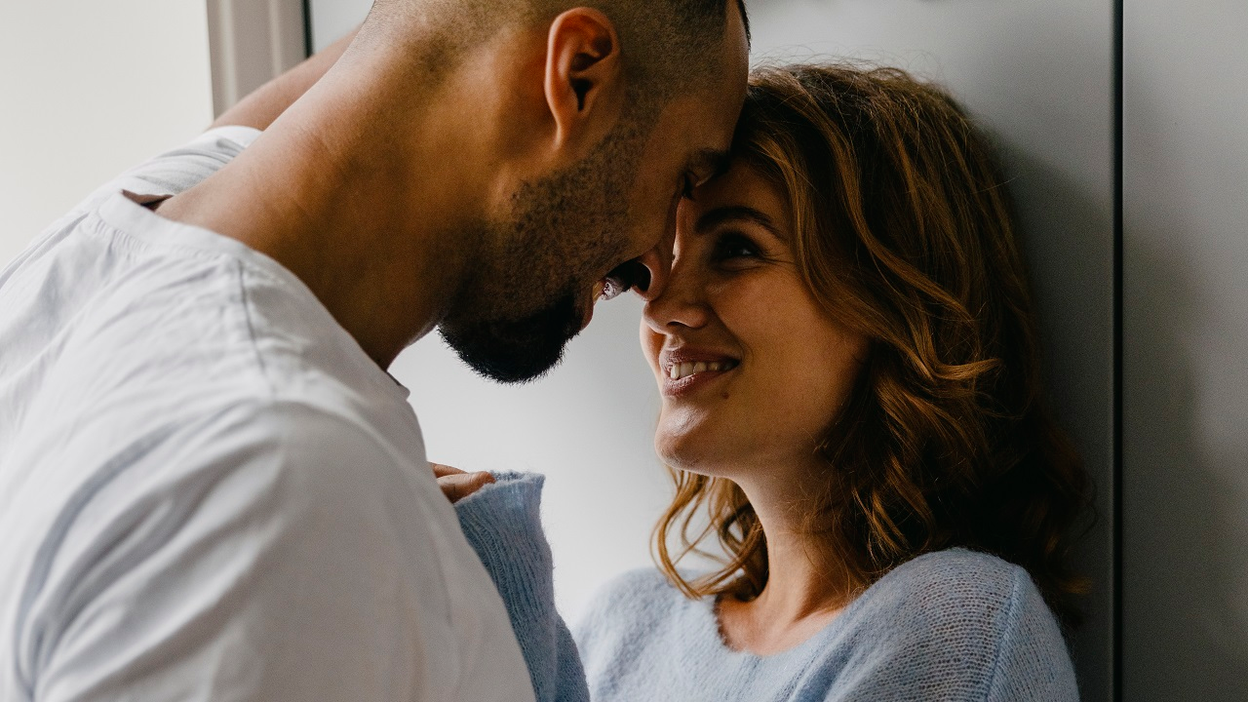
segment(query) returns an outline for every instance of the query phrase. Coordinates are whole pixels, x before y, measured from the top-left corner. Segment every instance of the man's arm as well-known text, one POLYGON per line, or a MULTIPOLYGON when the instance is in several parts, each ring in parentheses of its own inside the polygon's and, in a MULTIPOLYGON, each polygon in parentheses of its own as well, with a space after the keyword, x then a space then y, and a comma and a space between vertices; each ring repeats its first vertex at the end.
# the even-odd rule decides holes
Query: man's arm
POLYGON ((282 113, 318 81, 339 59, 356 35, 358 28, 249 94, 215 120, 210 128, 229 126, 245 126, 263 131, 269 127, 282 113))

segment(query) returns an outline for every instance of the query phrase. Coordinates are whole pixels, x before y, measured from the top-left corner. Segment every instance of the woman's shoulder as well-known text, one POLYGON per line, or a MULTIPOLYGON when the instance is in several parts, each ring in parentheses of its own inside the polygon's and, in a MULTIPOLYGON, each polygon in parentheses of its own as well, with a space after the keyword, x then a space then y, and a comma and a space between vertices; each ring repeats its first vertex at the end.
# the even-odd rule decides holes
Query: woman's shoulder
POLYGON ((892 619, 916 619, 929 623, 934 619, 946 619, 965 624, 1004 624, 1005 620, 1025 609, 1052 617, 1038 589, 1025 569, 993 555, 959 548, 954 548, 921 555, 893 569, 862 594, 862 607, 874 614, 892 619))
POLYGON ((922 555, 890 571, 859 597, 852 607, 853 630, 862 645, 900 657, 916 667, 942 667, 956 659, 964 671, 986 686, 1038 685, 1055 693, 1053 699, 1073 699, 1073 672, 1061 628, 1026 570, 992 555, 963 549, 951 549, 922 555))
POLYGON ((1025 569, 991 554, 960 548, 951 548, 920 555, 895 568, 876 583, 887 589, 912 590, 917 588, 924 589, 942 586, 941 590, 952 588, 952 593, 974 591, 990 599, 1007 594, 1019 587, 1035 587, 1025 569))

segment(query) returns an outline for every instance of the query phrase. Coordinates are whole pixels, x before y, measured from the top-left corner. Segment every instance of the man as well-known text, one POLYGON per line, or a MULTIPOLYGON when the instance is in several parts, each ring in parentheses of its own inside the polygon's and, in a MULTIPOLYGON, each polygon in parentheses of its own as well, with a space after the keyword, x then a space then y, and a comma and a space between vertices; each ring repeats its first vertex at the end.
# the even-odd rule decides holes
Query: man
POLYGON ((558 360, 564 344, 588 322, 597 295, 629 285, 620 265, 640 257, 654 286, 663 284, 662 256, 651 249, 668 229, 681 191, 711 175, 725 154, 744 93, 748 50, 743 11, 736 0, 614 0, 592 10, 558 0, 377 0, 370 17, 334 66, 288 109, 333 57, 320 57, 240 106, 200 140, 127 173, 60 220, 0 276, 0 700, 528 700, 534 696, 507 615, 428 468, 418 425, 402 389, 383 371, 401 350, 436 326, 467 362, 484 375, 512 382, 536 377, 558 360))

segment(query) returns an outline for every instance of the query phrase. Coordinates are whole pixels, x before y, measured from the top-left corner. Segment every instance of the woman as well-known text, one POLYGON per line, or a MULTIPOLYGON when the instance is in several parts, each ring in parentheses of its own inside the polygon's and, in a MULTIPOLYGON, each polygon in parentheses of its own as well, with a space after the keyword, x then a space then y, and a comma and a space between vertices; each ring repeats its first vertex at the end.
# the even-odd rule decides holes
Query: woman
POLYGON ((1085 479, 1078 460, 1043 406, 1032 305, 1001 175, 983 139, 947 95, 896 70, 799 65, 754 73, 728 171, 680 202, 670 276, 647 291, 640 339, 664 398, 654 444, 676 478, 676 498, 655 529, 660 572, 629 573, 601 593, 572 645, 552 608, 546 547, 535 519, 540 478, 508 475, 458 504, 462 525, 500 587, 543 699, 644 700, 1077 699, 1074 675, 1058 621, 1073 623, 1082 581, 1066 567, 1071 530, 1084 504, 1085 479), (728 558, 720 569, 694 576, 675 566, 714 535, 728 558), (695 530, 699 509, 710 525, 695 530))

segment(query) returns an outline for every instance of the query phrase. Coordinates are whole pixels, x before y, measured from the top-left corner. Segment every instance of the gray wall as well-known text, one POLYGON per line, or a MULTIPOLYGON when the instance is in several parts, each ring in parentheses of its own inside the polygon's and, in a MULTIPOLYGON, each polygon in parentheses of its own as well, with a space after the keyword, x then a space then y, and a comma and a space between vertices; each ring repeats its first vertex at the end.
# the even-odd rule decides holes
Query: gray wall
POLYGON ((1248 38, 1248 5, 1241 0, 1210 0, 1184 5, 1158 0, 1126 0, 1124 17, 1123 266, 1123 686, 1125 700, 1248 700, 1248 38))

